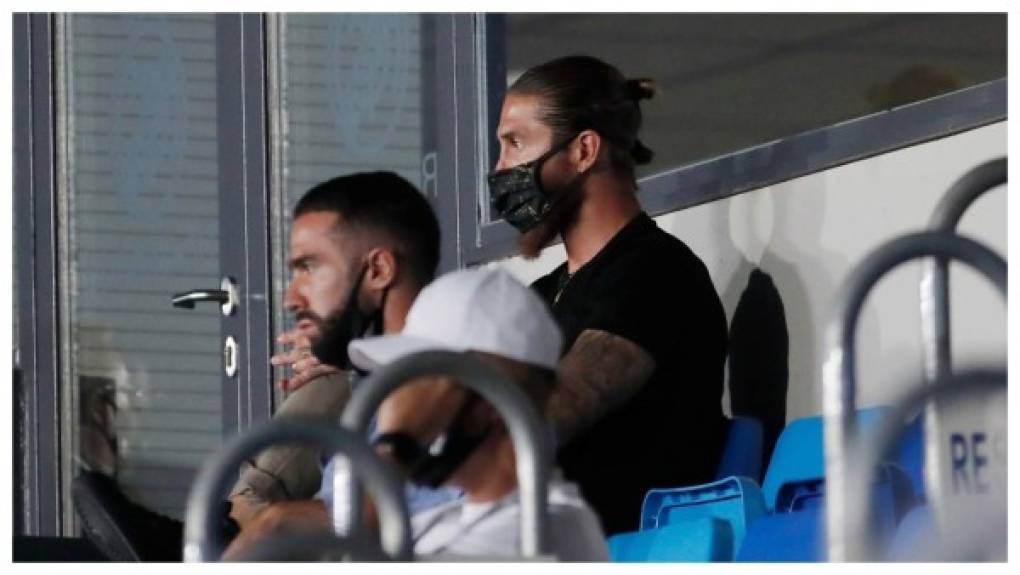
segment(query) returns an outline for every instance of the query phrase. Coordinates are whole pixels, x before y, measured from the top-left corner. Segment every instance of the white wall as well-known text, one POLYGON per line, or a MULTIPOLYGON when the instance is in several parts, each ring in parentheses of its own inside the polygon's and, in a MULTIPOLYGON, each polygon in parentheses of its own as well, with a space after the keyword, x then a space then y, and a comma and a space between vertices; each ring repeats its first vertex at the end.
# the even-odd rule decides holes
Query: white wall
MULTIPOLYGON (((1007 123, 1001 122, 987 127, 836 168, 780 184, 656 218, 659 226, 686 242, 706 262, 730 320, 753 265, 761 267, 773 279, 783 299, 790 340, 788 419, 821 413, 820 381, 824 328, 829 319, 833 294, 853 266, 882 243, 925 226, 938 200, 957 178, 975 165, 1007 153, 1007 123)), ((921 263, 910 263, 891 272, 871 293, 858 328, 858 369, 861 406, 888 402, 922 374, 918 286, 921 263)), ((985 360, 1005 364, 1007 327, 1005 305, 992 288, 971 270, 954 263, 951 267, 953 350, 956 366, 985 360)), ((1004 187, 978 200, 964 216, 959 231, 983 242, 1006 258, 1007 254, 1006 191, 1004 187)), ((564 261, 563 246, 557 243, 532 262, 515 257, 495 263, 527 282, 535 279, 564 261)))

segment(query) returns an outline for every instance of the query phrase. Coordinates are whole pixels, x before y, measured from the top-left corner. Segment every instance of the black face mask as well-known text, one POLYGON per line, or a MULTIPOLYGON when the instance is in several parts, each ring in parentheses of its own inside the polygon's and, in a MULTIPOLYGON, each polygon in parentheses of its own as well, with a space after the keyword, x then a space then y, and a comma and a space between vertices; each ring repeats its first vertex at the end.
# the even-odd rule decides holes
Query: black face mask
POLYGON ((565 148, 577 136, 575 135, 554 146, 535 160, 502 170, 492 172, 487 177, 490 190, 491 206, 500 216, 519 231, 524 233, 535 227, 549 212, 557 199, 544 189, 541 183, 541 168, 548 159, 565 148))
POLYGON ((352 368, 348 354, 348 344, 354 339, 382 333, 383 324, 382 315, 388 290, 384 291, 380 305, 376 310, 366 313, 361 310, 358 304, 358 296, 363 279, 367 272, 367 261, 363 266, 342 308, 332 313, 325 319, 319 340, 312 345, 312 353, 322 363, 346 370, 352 368))
POLYGON ((443 485, 464 463, 490 433, 492 426, 487 426, 481 433, 471 434, 465 429, 465 421, 471 409, 481 398, 471 391, 469 397, 458 411, 447 430, 434 439, 427 447, 422 445, 409 434, 401 432, 382 433, 373 440, 373 446, 388 445, 393 456, 409 473, 411 481, 434 489, 443 485))

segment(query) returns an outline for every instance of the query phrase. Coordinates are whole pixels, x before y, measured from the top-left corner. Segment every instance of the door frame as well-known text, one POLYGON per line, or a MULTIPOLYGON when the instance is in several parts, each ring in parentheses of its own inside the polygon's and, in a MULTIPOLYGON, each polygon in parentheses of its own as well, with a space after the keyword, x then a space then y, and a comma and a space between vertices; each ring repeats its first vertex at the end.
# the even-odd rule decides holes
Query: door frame
MULTIPOLYGON (((19 371, 13 406, 17 411, 14 434, 14 535, 75 536, 78 524, 69 498, 76 438, 77 402, 70 361, 67 225, 67 114, 63 80, 67 72, 61 28, 66 14, 13 14, 14 202, 17 241, 14 268, 18 283, 18 326, 13 367, 19 371)), ((217 95, 221 273, 239 280, 239 308, 232 316, 222 318, 220 345, 228 334, 237 339, 240 351, 237 377, 223 377, 223 435, 230 436, 268 418, 272 411, 269 359, 272 349, 272 281, 269 263, 269 190, 267 173, 265 16, 260 14, 216 14, 217 95)))

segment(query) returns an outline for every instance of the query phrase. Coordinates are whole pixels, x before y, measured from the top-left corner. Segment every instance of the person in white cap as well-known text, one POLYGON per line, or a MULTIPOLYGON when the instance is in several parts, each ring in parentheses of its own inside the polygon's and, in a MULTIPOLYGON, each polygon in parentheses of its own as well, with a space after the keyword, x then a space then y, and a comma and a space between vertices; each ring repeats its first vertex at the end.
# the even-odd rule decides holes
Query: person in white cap
MULTIPOLYGON (((400 387, 383 402, 378 413, 376 449, 401 464, 412 480, 427 484, 455 486, 463 490, 465 497, 413 515, 414 550, 417 555, 444 554, 484 558, 512 558, 519 555, 520 512, 512 441, 497 411, 477 394, 445 377, 426 377, 400 387), (407 451, 415 452, 418 457, 407 458, 407 451)), ((351 341, 348 350, 352 364, 369 371, 420 351, 445 350, 470 354, 502 371, 532 399, 540 413, 556 382, 555 370, 562 346, 562 335, 546 306, 536 294, 502 270, 461 270, 440 277, 419 294, 408 314, 404 329, 400 333, 351 341)), ((574 486, 555 473, 548 486, 550 552, 561 561, 608 561, 608 552, 598 519, 574 486)), ((275 514, 274 528, 298 527, 307 529, 311 520, 325 530, 331 523, 324 509, 312 519, 308 514, 275 514)))

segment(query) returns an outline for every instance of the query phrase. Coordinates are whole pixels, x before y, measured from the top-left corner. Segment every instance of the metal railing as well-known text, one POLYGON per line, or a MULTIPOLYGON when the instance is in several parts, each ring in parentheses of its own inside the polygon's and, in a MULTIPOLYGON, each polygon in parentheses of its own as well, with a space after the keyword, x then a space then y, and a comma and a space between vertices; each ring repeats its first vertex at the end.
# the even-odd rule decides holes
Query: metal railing
POLYGON ((889 271, 900 264, 917 258, 934 257, 957 259, 974 268, 988 278, 1006 299, 1007 265, 1002 258, 984 246, 970 239, 943 232, 912 233, 890 241, 873 252, 852 272, 836 296, 833 316, 826 330, 826 346, 828 350, 823 369, 823 400, 826 483, 826 517, 828 556, 830 561, 845 561, 863 558, 865 554, 858 541, 850 541, 845 523, 849 507, 861 503, 849 498, 846 481, 848 473, 846 455, 851 440, 856 434, 855 410, 856 406, 855 335, 858 318, 866 297, 874 285, 889 271))
MULTIPOLYGON (((272 420, 234 438, 203 465, 191 489, 186 510, 184 538, 184 561, 217 561, 225 548, 219 534, 219 508, 228 491, 233 485, 241 464, 271 445, 279 443, 308 443, 320 446, 326 454, 342 453, 349 458, 355 471, 367 485, 379 511, 382 552, 390 559, 406 561, 412 558, 411 528, 401 481, 365 441, 363 437, 328 421, 289 418, 272 420)), ((373 557, 380 555, 379 551, 369 548, 363 551, 362 556, 373 557)), ((357 540, 351 540, 348 551, 357 556, 357 540)), ((271 554, 289 551, 276 544, 271 554)), ((343 541, 336 538, 333 548, 343 547, 343 541)))
MULTIPOLYGON (((513 443, 521 510, 520 529, 521 555, 525 558, 535 558, 547 552, 547 485, 551 464, 551 430, 524 392, 500 372, 472 356, 453 352, 430 351, 414 354, 383 367, 358 384, 342 415, 342 424, 364 435, 367 431, 370 420, 383 400, 393 391, 413 379, 429 375, 448 376, 479 394, 492 405, 504 420, 513 443)), ((345 525, 349 532, 355 532, 359 523, 350 519, 361 516, 361 497, 358 482, 346 480, 344 474, 335 474, 334 494, 337 499, 347 494, 347 517, 334 517, 334 524, 345 525)))
MULTIPOLYGON (((891 411, 874 435, 859 436, 848 452, 848 473, 847 492, 849 501, 871 502, 874 491, 873 472, 879 462, 889 460, 892 449, 898 445, 905 434, 904 422, 919 410, 937 400, 952 399, 976 392, 992 392, 1006 389, 1007 383, 1006 370, 971 370, 939 378, 934 382, 925 381, 913 386, 900 400, 893 403, 891 411)), ((965 561, 986 560, 1000 553, 1005 544, 1005 506, 990 509, 986 506, 981 514, 971 518, 938 516, 942 534, 952 522, 959 523, 953 531, 955 536, 939 541, 928 542, 933 546, 938 546, 937 555, 929 551, 928 555, 965 561), (996 516, 1000 521, 991 520, 989 515, 996 516)), ((847 506, 844 521, 851 548, 859 550, 860 555, 852 558, 860 560, 884 560, 883 550, 872 529, 875 509, 869 504, 847 506)), ((929 460, 925 467, 933 465, 929 460)))
MULTIPOLYGON (((930 382, 951 372, 950 326, 948 268, 950 264, 945 258, 935 257, 924 262, 920 291, 922 330, 925 352, 925 374, 930 382)), ((957 180, 936 206, 928 227, 929 231, 954 232, 966 210, 983 194, 1007 182, 1007 158, 999 158, 976 167, 957 180)))
MULTIPOLYGON (((952 374, 949 277, 949 263, 945 258, 935 257, 924 261, 920 289, 920 310, 924 368, 925 378, 928 383, 952 374)), ((1007 183, 1007 159, 1004 157, 989 161, 970 170, 957 180, 944 195, 935 208, 929 223, 928 230, 955 233, 961 219, 970 206, 985 193, 1007 183)), ((931 464, 925 468, 932 471, 924 476, 926 483, 933 492, 940 492, 943 488, 938 472, 940 455, 935 438, 939 436, 939 412, 937 404, 931 403, 924 409, 925 460, 931 464)))

